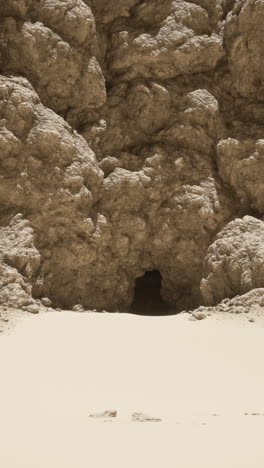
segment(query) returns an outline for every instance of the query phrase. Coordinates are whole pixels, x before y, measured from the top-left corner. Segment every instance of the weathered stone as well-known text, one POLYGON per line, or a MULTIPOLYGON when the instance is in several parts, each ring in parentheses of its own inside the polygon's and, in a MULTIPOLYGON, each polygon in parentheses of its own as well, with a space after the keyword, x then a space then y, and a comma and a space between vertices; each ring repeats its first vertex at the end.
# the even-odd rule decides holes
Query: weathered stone
POLYGON ((31 313, 36 314, 38 314, 40 310, 38 305, 36 304, 31 304, 27 306, 26 305, 25 310, 26 310, 31 313))
POLYGON ((264 37, 263 25, 264 13, 264 5, 262 1, 238 0, 233 10, 227 17, 224 30, 225 43, 227 47, 232 84, 232 92, 237 96, 242 96, 246 98, 264 101, 263 95, 264 75, 262 64, 264 53, 262 45, 264 37))
MULTIPOLYGON (((235 297, 263 287, 263 221, 256 219, 264 214, 263 156, 264 152, 264 118, 262 48, 264 10, 262 1, 234 0, 110 0, 5 0, 0 6, 0 304, 15 307, 26 307, 39 297, 45 306, 65 309, 81 304, 85 310, 127 310, 133 300, 136 279, 148 271, 159 271, 161 276, 161 297, 177 311, 193 309, 204 302, 213 305, 225 298, 233 298, 219 306, 223 312, 245 306, 235 297)), ((198 309, 198 314, 207 314, 208 310, 198 309)))
POLYGON ((117 410, 108 410, 98 413, 90 414, 89 417, 92 418, 97 418, 95 419, 102 418, 116 418, 117 416, 117 410))
POLYGON ((162 419, 160 418, 153 417, 143 413, 134 412, 136 413, 132 413, 131 418, 132 421, 135 422, 162 422, 162 419))
POLYGON ((184 74, 192 74, 194 69, 196 72, 206 72, 214 68, 225 54, 222 44, 222 38, 210 30, 208 15, 204 8, 189 2, 168 0, 165 4, 155 1, 149 2, 147 19, 151 14, 152 20, 156 16, 158 7, 158 24, 152 24, 143 18, 148 34, 143 30, 141 34, 135 28, 119 29, 113 35, 109 59, 111 63, 111 71, 117 76, 121 76, 123 80, 131 80, 135 78, 162 79, 168 79, 184 74))
POLYGON ((48 298, 47 297, 43 297, 41 300, 42 305, 46 307, 50 307, 52 305, 52 301, 48 298))
MULTIPOLYGON (((92 6, 95 16, 96 21, 100 23, 109 23, 116 19, 116 18, 129 16, 131 10, 140 0, 107 0, 109 1, 101 0, 91 0, 92 6)), ((85 0, 85 3, 88 3, 88 0, 85 0)))
POLYGON ((40 254, 34 245, 33 234, 33 230, 28 220, 24 220, 22 214, 18 214, 11 219, 8 226, 0 227, 0 305, 19 308, 32 302, 31 296, 32 288, 32 283, 40 265, 40 254))
POLYGON ((73 306, 72 310, 78 312, 80 312, 84 310, 83 306, 81 304, 77 304, 73 306))
POLYGON ((201 289, 205 302, 209 304, 214 304, 227 297, 232 297, 236 294, 243 294, 255 288, 264 288, 264 222, 255 218, 246 215, 243 219, 237 219, 231 222, 218 234, 214 243, 209 247, 205 262, 205 271, 204 278, 201 283, 201 289))
POLYGON ((66 113, 70 108, 72 117, 73 111, 80 112, 90 108, 99 107, 104 103, 106 96, 104 78, 96 57, 97 46, 95 24, 91 11, 82 1, 71 0, 71 5, 66 1, 55 2, 51 0, 40 2, 41 6, 36 8, 33 1, 27 14, 32 14, 32 23, 16 16, 3 18, 0 22, 0 34, 3 39, 0 43, 1 67, 12 73, 19 74, 27 77, 39 94, 43 103, 60 113, 66 113), (83 47, 79 46, 84 43, 83 47))
POLYGON ((242 207, 247 210, 252 209, 257 210, 260 214, 264 214, 264 186, 263 182, 264 164, 264 139, 250 140, 252 139, 242 140, 229 138, 218 143, 218 155, 217 157, 219 169, 219 174, 225 182, 231 185, 239 198, 242 207))
POLYGON ((205 313, 199 312, 193 312, 192 315, 196 320, 203 320, 207 318, 207 315, 205 313))

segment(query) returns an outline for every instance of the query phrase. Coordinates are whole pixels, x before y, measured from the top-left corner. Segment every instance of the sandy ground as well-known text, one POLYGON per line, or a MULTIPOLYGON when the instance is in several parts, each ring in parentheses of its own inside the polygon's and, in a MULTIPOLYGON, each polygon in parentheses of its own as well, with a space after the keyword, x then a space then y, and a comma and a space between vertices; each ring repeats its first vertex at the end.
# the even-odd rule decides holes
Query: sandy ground
POLYGON ((11 330, 0 335, 0 466, 4 468, 171 468, 262 468, 264 464, 264 318, 257 317, 255 322, 249 322, 248 315, 232 316, 215 315, 201 321, 191 320, 189 314, 164 317, 142 317, 124 314, 107 314, 64 312, 51 312, 43 314, 26 316, 11 330), (143 413, 163 420, 160 422, 133 422, 130 417, 133 412, 143 413), (88 415, 107 410, 117 410, 117 418, 92 418, 88 415))

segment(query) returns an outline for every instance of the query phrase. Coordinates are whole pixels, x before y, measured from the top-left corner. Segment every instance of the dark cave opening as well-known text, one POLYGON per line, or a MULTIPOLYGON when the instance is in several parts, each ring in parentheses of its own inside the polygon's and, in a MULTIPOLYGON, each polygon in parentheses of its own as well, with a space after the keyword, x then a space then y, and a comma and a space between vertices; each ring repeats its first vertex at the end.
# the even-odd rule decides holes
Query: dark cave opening
POLYGON ((167 303, 162 299, 161 294, 161 288, 162 278, 159 270, 154 270, 150 271, 146 271, 144 275, 136 278, 135 285, 134 299, 130 307, 129 312, 138 315, 155 316, 170 315, 175 314, 175 308, 171 305, 167 303))

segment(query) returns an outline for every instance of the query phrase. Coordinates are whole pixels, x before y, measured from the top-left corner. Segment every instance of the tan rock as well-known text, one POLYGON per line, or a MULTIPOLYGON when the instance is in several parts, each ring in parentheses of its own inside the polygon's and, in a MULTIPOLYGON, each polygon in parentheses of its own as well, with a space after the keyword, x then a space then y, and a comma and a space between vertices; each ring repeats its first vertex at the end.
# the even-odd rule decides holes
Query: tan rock
POLYGON ((222 311, 245 310, 243 295, 263 287, 262 255, 263 221, 255 217, 264 215, 263 162, 264 112, 262 94, 262 71, 263 2, 220 0, 147 0, 35 0, 7 0, 0 5, 0 241, 0 303, 20 307, 33 303, 33 298, 49 298, 56 308, 67 309, 81 303, 85 310, 127 310, 133 301, 136 279, 148 271, 158 271, 161 276, 161 298, 173 306, 173 310, 192 310, 203 302, 214 304, 228 297, 227 303, 218 305, 222 311), (242 304, 233 301, 236 295, 242 295, 242 304))
POLYGON ((262 46, 264 34, 262 26, 264 15, 264 6, 262 1, 240 0, 235 3, 233 11, 227 17, 224 30, 225 43, 227 47, 229 64, 232 82, 232 91, 234 95, 257 100, 264 100, 260 91, 263 86, 264 75, 261 64, 263 60, 263 50, 262 46))
POLYGON ((236 295, 241 295, 251 290, 264 287, 264 251, 263 247, 264 235, 264 222, 246 215, 243 219, 237 219, 231 222, 218 234, 214 243, 209 247, 207 255, 205 259, 205 271, 204 278, 201 283, 201 291, 204 299, 207 304, 214 304, 227 297, 232 297, 236 295))

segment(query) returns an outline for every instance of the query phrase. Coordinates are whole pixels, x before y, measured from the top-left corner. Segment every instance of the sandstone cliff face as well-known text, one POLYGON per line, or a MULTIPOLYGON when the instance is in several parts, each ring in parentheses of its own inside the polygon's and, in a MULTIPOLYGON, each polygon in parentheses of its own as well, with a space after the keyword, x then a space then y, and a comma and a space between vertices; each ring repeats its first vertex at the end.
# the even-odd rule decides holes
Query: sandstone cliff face
POLYGON ((21 307, 40 297, 49 296, 55 305, 67 308, 81 302, 84 307, 112 310, 125 310, 132 303, 136 278, 151 270, 159 270, 162 277, 162 297, 178 309, 191 308, 203 303, 212 305, 224 299, 264 286, 263 254, 262 250, 264 202, 264 126, 262 47, 263 39, 264 4, 262 0, 192 0, 114 0, 6 0, 0 8, 0 303, 21 307))

